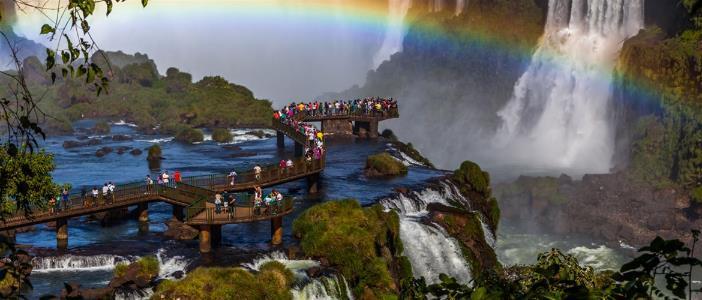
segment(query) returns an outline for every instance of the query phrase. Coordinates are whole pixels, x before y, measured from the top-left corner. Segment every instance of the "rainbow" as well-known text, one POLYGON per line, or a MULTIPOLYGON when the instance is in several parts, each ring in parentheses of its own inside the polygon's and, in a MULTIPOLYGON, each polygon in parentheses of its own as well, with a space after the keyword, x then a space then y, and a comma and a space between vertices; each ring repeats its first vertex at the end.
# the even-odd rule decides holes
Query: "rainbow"
MULTIPOLYGON (((142 8, 138 0, 124 3, 117 3, 111 15, 142 14, 147 10, 149 16, 160 18, 187 18, 194 15, 205 16, 211 20, 224 21, 230 18, 247 18, 253 20, 276 20, 283 16, 288 18, 292 17, 307 22, 314 22, 321 25, 342 21, 364 31, 376 33, 383 32, 387 29, 388 9, 384 1, 368 0, 345 1, 340 0, 172 0, 151 0, 146 8, 142 8)), ((508 54, 513 59, 527 62, 532 60, 534 49, 516 42, 508 37, 496 34, 487 28, 461 28, 459 32, 447 32, 443 27, 436 24, 423 22, 412 22, 412 31, 435 43, 470 43, 478 46, 485 51, 497 51, 508 54)), ((660 94, 644 80, 638 78, 618 77, 615 82, 626 82, 628 90, 634 89, 638 93, 652 95, 660 94)), ((552 68, 559 68, 570 63, 569 58, 556 53, 542 53, 545 63, 552 68)), ((612 81, 611 65, 600 68, 586 70, 594 80, 612 81)), ((103 7, 98 7, 98 15, 100 11, 103 7)), ((454 17, 447 13, 446 17, 454 17)), ((470 5, 466 10, 471 10, 470 5)))

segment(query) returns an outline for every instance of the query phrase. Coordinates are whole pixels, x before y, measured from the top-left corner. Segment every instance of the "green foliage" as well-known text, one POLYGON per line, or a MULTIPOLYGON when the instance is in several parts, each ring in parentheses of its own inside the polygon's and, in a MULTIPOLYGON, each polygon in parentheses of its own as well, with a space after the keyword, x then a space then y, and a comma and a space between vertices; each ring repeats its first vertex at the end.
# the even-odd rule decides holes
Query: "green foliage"
POLYGON ((146 256, 137 260, 137 264, 139 264, 140 269, 139 274, 148 277, 153 277, 158 275, 160 270, 160 265, 158 259, 154 256, 146 256))
POLYGON ((392 256, 400 256, 401 242, 399 238, 399 220, 395 212, 386 212, 378 205, 363 210, 356 200, 343 200, 341 201, 331 201, 312 207, 301 214, 293 223, 293 233, 300 238, 300 245, 306 255, 314 257, 324 257, 334 266, 338 268, 341 273, 349 282, 355 295, 361 295, 365 288, 369 288, 377 295, 394 292, 395 286, 389 267, 393 262, 392 256), (389 249, 390 257, 384 255, 378 249, 389 249))
MULTIPOLYGON (((11 147, 0 147, 0 190, 2 193, 0 196, 0 202, 4 208, 6 203, 13 203, 8 207, 15 207, 29 214, 34 209, 45 207, 47 200, 52 196, 58 196, 60 191, 59 186, 53 183, 51 173, 54 169, 53 156, 42 151, 33 153, 29 152, 15 152, 13 157, 11 147)), ((13 212, 3 211, 3 219, 9 213, 15 213, 13 212)))
POLYGON ((228 143, 232 141, 233 140, 233 136, 229 130, 225 128, 217 128, 213 130, 212 135, 212 139, 217 142, 222 143, 228 143))
POLYGON ((396 159, 391 155, 386 152, 381 153, 369 156, 366 161, 366 169, 371 170, 382 176, 391 176, 404 175, 408 173, 408 168, 403 163, 396 159))
POLYGON ((204 140, 204 136, 202 131, 198 129, 192 128, 184 128, 177 133, 175 137, 175 140, 185 143, 190 143, 190 144, 198 142, 202 142, 204 140))
POLYGON ((174 281, 166 280, 157 286, 153 299, 160 299, 164 297, 168 299, 215 299, 219 300, 230 299, 236 300, 243 299, 293 299, 289 291, 293 283, 293 274, 278 262, 264 264, 259 272, 253 274, 241 268, 197 268, 181 281, 174 281))
POLYGON ((109 134, 111 130, 110 126, 107 122, 103 121, 101 121, 96 123, 94 129, 93 127, 93 132, 96 134, 109 134))
POLYGON ((465 161, 460 165, 459 169, 455 170, 452 176, 453 180, 457 182, 462 185, 466 185, 471 187, 475 191, 481 194, 486 197, 489 197, 490 191, 490 178, 489 173, 483 171, 476 163, 469 161, 465 161))

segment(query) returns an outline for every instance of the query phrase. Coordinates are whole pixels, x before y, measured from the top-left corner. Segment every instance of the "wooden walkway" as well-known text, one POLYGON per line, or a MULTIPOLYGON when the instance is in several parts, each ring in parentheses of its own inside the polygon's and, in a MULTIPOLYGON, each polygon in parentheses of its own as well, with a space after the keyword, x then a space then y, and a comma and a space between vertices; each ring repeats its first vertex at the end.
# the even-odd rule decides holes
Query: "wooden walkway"
MULTIPOLYGON (((325 169, 326 149, 323 149, 321 158, 308 161, 302 156, 302 149, 310 143, 304 133, 273 119, 271 128, 278 132, 278 147, 284 147, 283 136, 287 136, 295 142, 295 157, 292 167, 282 169, 276 164, 262 166, 262 171, 257 177, 253 170, 238 173, 234 182, 225 174, 214 174, 202 176, 184 177, 181 182, 162 185, 139 182, 118 185, 114 193, 94 198, 89 194, 85 196, 74 194, 53 213, 46 207, 33 207, 30 212, 20 211, 10 216, 5 216, 4 221, 0 223, 0 232, 9 232, 14 229, 49 222, 56 222, 57 240, 60 249, 66 247, 68 238, 67 219, 138 205, 140 223, 148 221, 148 203, 159 201, 171 204, 174 208, 174 216, 181 218, 187 224, 198 227, 200 231, 200 252, 210 252, 213 240, 216 244, 221 238, 221 226, 225 224, 266 221, 271 220, 272 244, 282 243, 282 217, 291 213, 294 207, 294 200, 288 197, 279 202, 274 202, 269 206, 255 207, 251 193, 255 187, 265 188, 300 179, 306 178, 311 191, 316 191, 319 174, 325 169), (225 200, 232 194, 237 200, 228 212, 217 212, 213 202, 217 193, 223 194, 225 200)), ((399 117, 396 110, 391 112, 366 114, 309 115, 301 113, 294 117, 299 121, 331 121, 345 119, 362 122, 373 122, 376 130, 378 121, 399 117)))

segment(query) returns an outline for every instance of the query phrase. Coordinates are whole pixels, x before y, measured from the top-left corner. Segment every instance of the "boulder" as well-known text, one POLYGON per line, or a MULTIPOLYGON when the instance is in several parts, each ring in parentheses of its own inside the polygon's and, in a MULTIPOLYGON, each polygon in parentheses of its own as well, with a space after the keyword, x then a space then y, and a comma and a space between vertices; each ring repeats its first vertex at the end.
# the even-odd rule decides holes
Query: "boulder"
POLYGON ((63 142, 63 148, 68 149, 81 147, 99 145, 101 144, 101 140, 97 139, 89 139, 83 142, 79 141, 69 140, 63 142))
POLYGON ((132 149, 129 153, 134 156, 138 156, 142 154, 143 153, 142 150, 135 148, 136 149, 132 149))
POLYGON ((179 270, 172 273, 171 276, 172 277, 176 279, 181 279, 185 276, 185 272, 181 270, 179 270))
POLYGON ((390 155, 390 154, 384 152, 379 154, 368 156, 365 167, 364 172, 367 177, 386 177, 391 176, 406 175, 408 171, 407 166, 390 155))
POLYGON ((132 147, 126 146, 121 146, 116 148, 116 153, 120 155, 124 154, 125 153, 131 149, 132 149, 132 147))
POLYGON ((224 148, 222 149, 237 151, 241 150, 241 147, 236 145, 225 145, 221 147, 224 148))
POLYGON ((128 135, 123 135, 119 134, 117 135, 113 135, 112 138, 113 141, 130 141, 134 139, 132 137, 128 135))
POLYGON ((199 234, 198 230, 180 221, 175 218, 172 218, 166 222, 167 229, 164 233, 164 237, 165 236, 172 239, 181 240, 192 240, 197 238, 199 234))

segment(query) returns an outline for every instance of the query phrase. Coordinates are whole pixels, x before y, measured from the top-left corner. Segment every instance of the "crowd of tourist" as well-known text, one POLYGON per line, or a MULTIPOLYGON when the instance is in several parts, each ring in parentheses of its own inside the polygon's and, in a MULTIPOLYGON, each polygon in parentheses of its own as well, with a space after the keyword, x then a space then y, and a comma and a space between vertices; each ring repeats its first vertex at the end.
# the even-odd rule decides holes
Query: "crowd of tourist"
POLYGON ((316 101, 308 102, 292 103, 284 107, 281 111, 277 112, 280 116, 291 118, 296 115, 303 114, 313 116, 357 115, 383 116, 397 110, 397 103, 393 98, 367 97, 367 98, 348 100, 337 100, 325 102, 316 101))

